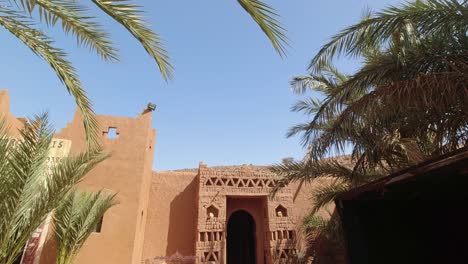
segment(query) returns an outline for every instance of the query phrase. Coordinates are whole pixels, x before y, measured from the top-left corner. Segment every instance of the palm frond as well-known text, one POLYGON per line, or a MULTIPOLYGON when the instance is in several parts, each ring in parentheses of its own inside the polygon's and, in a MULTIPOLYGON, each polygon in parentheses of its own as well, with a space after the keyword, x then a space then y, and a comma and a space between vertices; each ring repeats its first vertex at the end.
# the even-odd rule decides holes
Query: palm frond
MULTIPOLYGON (((324 217, 317 214, 311 213, 303 219, 303 225, 307 232, 316 234, 316 240, 320 238, 317 237, 324 237, 330 241, 336 243, 336 245, 343 247, 344 245, 344 236, 340 221, 338 215, 334 215, 330 214, 329 218, 324 217)), ((315 257, 320 257, 319 255, 315 257)))
POLYGON ((31 119, 25 126, 15 144, 11 144, 4 132, 0 132, 0 158, 3 162, 0 168, 0 248, 0 263, 12 264, 25 245, 31 234, 45 219, 48 214, 58 205, 63 198, 83 176, 109 155, 97 149, 87 153, 62 159, 60 163, 50 170, 47 165, 47 160, 53 133, 48 124, 47 115, 45 114, 31 119))
POLYGON ((331 76, 323 75, 317 75, 311 74, 308 76, 298 76, 294 77, 289 83, 292 91, 298 94, 302 94, 309 90, 316 91, 324 92, 328 92, 332 88, 336 86, 336 81, 331 76))
POLYGON ((313 205, 311 212, 313 214, 317 213, 320 209, 333 202, 336 197, 341 193, 347 191, 351 188, 351 185, 345 181, 335 180, 330 182, 326 183, 319 187, 315 189, 312 195, 313 205))
POLYGON ((282 58, 286 55, 286 47, 288 44, 288 39, 285 33, 285 29, 277 19, 278 15, 279 16, 275 9, 259 0, 238 0, 238 2, 242 7, 252 18, 266 35, 275 49, 282 58))
POLYGON ((43 183, 43 174, 45 170, 45 163, 51 139, 51 135, 47 125, 47 116, 43 115, 35 118, 21 132, 21 141, 14 145, 9 144, 5 151, 8 151, 6 162, 3 167, 7 170, 2 171, 2 181, 5 185, 1 186, 2 190, 2 194, 0 206, 2 227, 0 238, 0 251, 4 255, 0 257, 0 262, 5 263, 12 263, 16 257, 21 251, 30 235, 45 217, 45 215, 39 215, 32 213, 39 208, 27 209, 26 203, 31 200, 38 187, 43 183))
MULTIPOLYGON (((348 102, 342 100, 339 96, 343 91, 342 87, 343 83, 347 82, 349 78, 348 76, 338 71, 334 66, 327 63, 319 73, 315 74, 311 73, 308 77, 295 77, 290 83, 290 85, 296 93, 304 93, 308 89, 322 93, 325 97, 324 99, 320 100, 310 97, 297 103, 291 109, 292 111, 299 112, 303 112, 308 115, 313 117, 307 124, 303 124, 294 127, 288 132, 287 136, 290 137, 299 133, 303 133, 302 144, 305 146, 309 145, 313 135, 312 131, 321 131, 325 129, 329 126, 330 120, 333 120, 341 112, 343 108, 348 102)), ((352 94, 349 98, 353 99, 360 96, 360 94, 352 94)))
POLYGON ((311 181, 321 176, 321 169, 316 166, 307 167, 307 163, 324 165, 324 158, 331 154, 341 154, 351 149, 353 166, 341 168, 334 166, 328 173, 336 175, 314 190, 312 211, 305 224, 328 233, 327 228, 335 225, 317 216, 317 212, 331 203, 339 193, 372 181, 392 172, 422 161, 432 155, 461 148, 468 144, 468 91, 466 87, 468 67, 467 40, 466 34, 468 26, 466 1, 446 0, 409 1, 397 7, 390 7, 381 12, 368 16, 359 23, 344 30, 323 47, 309 65, 310 74, 293 80, 291 84, 296 92, 302 93, 308 90, 319 92, 326 97, 320 101, 308 98, 297 103, 291 110, 311 115, 311 120, 293 127, 287 136, 299 134, 307 151, 304 161, 277 166, 276 171, 281 176, 280 185, 274 191, 293 181, 311 181), (331 61, 339 55, 358 56, 363 59, 363 66, 350 76, 342 75, 337 78, 329 78, 340 73, 335 69, 329 67, 331 61))
POLYGON ((314 214, 308 214, 303 220, 303 225, 306 229, 307 230, 316 230, 320 232, 321 232, 325 231, 329 223, 329 219, 327 219, 321 216, 314 214))
POLYGON ((54 26, 59 19, 62 23, 62 27, 65 33, 71 32, 76 38, 78 44, 87 47, 95 51, 105 60, 113 61, 118 60, 117 52, 109 38, 109 34, 105 32, 100 24, 94 21, 94 17, 90 16, 87 8, 76 1, 62 0, 56 0, 52 1, 46 0, 28 0, 29 4, 27 10, 29 15, 33 15, 34 7, 38 6, 39 17, 45 21, 47 25, 54 26))
MULTIPOLYGON (((351 132, 356 135, 356 121, 365 115, 367 125, 361 129, 373 129, 366 134, 361 130, 361 136, 353 138, 358 140, 374 139, 374 142, 368 142, 369 147, 373 145, 376 147, 377 140, 385 146, 388 150, 396 146, 397 141, 385 141, 387 136, 377 133, 377 129, 391 128, 400 130, 406 135, 422 137, 433 127, 437 127, 437 130, 432 130, 437 136, 440 146, 446 145, 451 147, 446 150, 453 150, 458 148, 464 139, 458 135, 467 128, 468 114, 464 111, 468 90, 464 87, 468 77, 460 73, 443 73, 420 76, 411 80, 396 82, 390 85, 379 87, 349 105, 340 114, 339 118, 335 119, 330 127, 319 134, 313 131, 306 131, 313 134, 313 140, 309 140, 311 155, 321 155, 341 137, 343 140, 350 139, 351 132), (346 131, 340 137, 339 131, 346 131)), ((389 137, 392 133, 386 133, 389 137)), ((402 144, 401 148, 405 148, 402 144)))
POLYGON ((106 194, 101 191, 96 193, 73 191, 66 196, 66 197, 54 212, 54 231, 57 243, 58 250, 57 261, 58 264, 71 264, 74 258, 94 229, 100 221, 106 211, 116 204, 115 199, 115 194, 106 194))
POLYGON ((301 112, 306 115, 312 115, 318 112, 320 109, 322 105, 322 101, 319 100, 315 98, 308 97, 308 98, 301 100, 297 101, 291 108, 291 111, 296 112, 301 112))
POLYGON ((427 36, 407 47, 404 54, 394 50, 380 51, 379 55, 369 59, 359 71, 342 82, 318 105, 299 104, 294 110, 308 111, 313 117, 310 122, 293 127, 288 135, 303 134, 302 143, 308 147, 308 156, 318 159, 331 152, 342 152, 345 145, 354 145, 355 157, 366 153, 365 162, 370 165, 380 164, 383 158, 386 164, 396 169, 421 161, 429 152, 423 153, 422 150, 450 151, 458 148, 466 142, 463 132, 467 127, 466 100, 468 93, 466 87, 466 71, 468 63, 466 53, 466 38, 455 31, 453 35, 439 36, 427 36), (433 134, 432 140, 428 140, 427 133, 433 134), (428 147, 434 145, 436 139, 439 148, 428 147))
POLYGON ((40 30, 32 28, 34 24, 29 18, 18 12, 4 8, 0 8, 0 24, 13 35, 20 40, 37 55, 45 60, 52 68, 56 73, 61 82, 64 83, 68 91, 74 98, 83 116, 83 121, 86 133, 86 138, 89 145, 93 145, 98 144, 98 124, 93 111, 91 102, 87 96, 76 73, 74 68, 66 58, 66 53, 60 49, 53 46, 54 42, 40 30))
POLYGON ((404 32, 408 21, 411 21, 414 26, 416 31, 421 35, 431 34, 435 35, 453 28, 464 29, 466 33, 467 26, 466 21, 466 3, 460 3, 456 0, 429 0, 421 1, 407 2, 398 6, 391 6, 380 12, 363 20, 356 24, 345 29, 338 34, 332 37, 331 41, 324 45, 312 60, 309 65, 309 69, 315 71, 319 71, 324 65, 329 64, 333 57, 342 54, 353 56, 359 56, 366 50, 386 44, 395 37, 395 32, 404 32))
POLYGON ((289 184, 295 182, 310 182, 319 178, 327 178, 349 182, 355 185, 370 181, 370 179, 374 179, 384 175, 381 171, 365 172, 356 171, 352 166, 344 164, 347 163, 352 164, 353 162, 349 156, 348 160, 344 159, 337 160, 332 158, 316 161, 311 159, 304 161, 289 161, 274 165, 269 167, 269 170, 280 179, 277 185, 272 190, 272 195, 274 195, 280 190, 289 184))
POLYGON ((310 87, 317 85, 317 83, 315 79, 311 76, 303 75, 299 75, 301 76, 295 76, 290 80, 289 85, 291 89, 294 93, 301 94, 302 94, 311 89, 310 87))
POLYGON ((164 46, 163 39, 154 31, 147 26, 147 22, 143 19, 141 14, 143 13, 142 8, 128 0, 92 0, 93 3, 117 22, 126 28, 142 45, 146 51, 156 62, 159 68, 160 73, 165 80, 168 80, 172 78, 173 70, 173 66, 171 65, 169 55, 164 46))

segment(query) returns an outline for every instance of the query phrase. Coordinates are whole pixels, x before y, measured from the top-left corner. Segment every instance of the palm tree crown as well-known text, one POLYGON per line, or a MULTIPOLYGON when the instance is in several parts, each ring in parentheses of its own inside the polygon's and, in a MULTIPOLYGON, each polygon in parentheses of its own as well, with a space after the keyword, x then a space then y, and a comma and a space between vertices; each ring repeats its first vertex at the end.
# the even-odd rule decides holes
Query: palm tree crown
POLYGON ((283 178, 275 190, 293 181, 310 181, 320 178, 329 178, 327 182, 319 186, 313 195, 314 205, 308 223, 314 226, 317 211, 333 201, 338 193, 359 186, 435 155, 465 147, 468 143, 468 39, 468 6, 466 1, 446 0, 428 0, 407 2, 398 6, 391 6, 377 13, 369 13, 362 21, 343 30, 324 45, 309 64, 309 75, 294 77, 290 84, 294 92, 304 93, 310 90, 321 93, 324 99, 308 98, 295 104, 291 110, 304 113, 311 118, 305 123, 293 126, 287 136, 301 135, 303 145, 307 150, 306 156, 300 161, 276 164, 271 170, 283 178), (362 59, 362 66, 352 74, 342 74, 331 65, 334 59, 341 55, 362 59), (343 154, 349 151, 352 163, 349 167, 326 157, 335 154, 343 154))
POLYGON ((88 152, 62 159, 60 163, 50 169, 47 165, 47 160, 53 133, 48 124, 46 115, 41 115, 31 120, 21 132, 21 140, 14 144, 9 139, 8 134, 2 121, 0 132, 0 264, 12 264, 20 253, 32 233, 61 202, 87 172, 109 156, 97 148, 88 152))

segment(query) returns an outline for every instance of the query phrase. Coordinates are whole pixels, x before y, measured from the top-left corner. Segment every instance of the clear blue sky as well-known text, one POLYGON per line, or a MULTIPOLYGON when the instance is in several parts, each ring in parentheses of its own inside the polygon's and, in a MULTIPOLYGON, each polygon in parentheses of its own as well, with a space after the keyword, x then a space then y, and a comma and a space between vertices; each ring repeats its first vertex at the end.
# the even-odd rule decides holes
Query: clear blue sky
MULTIPOLYGON (((197 167, 200 160, 210 165, 245 164, 268 165, 279 161, 285 157, 301 158, 303 151, 297 138, 286 139, 285 134, 290 126, 305 120, 304 116, 289 111, 290 107, 297 98, 288 87, 288 81, 292 76, 305 73, 308 62, 325 41, 344 27, 359 20, 366 7, 376 10, 398 0, 271 0, 267 2, 277 8, 289 33, 291 47, 287 58, 281 59, 275 52, 261 31, 234 0, 211 0, 199 1, 177 0, 141 1, 148 13, 150 23, 165 39, 176 69, 175 79, 169 83, 165 83, 160 76, 156 66, 143 49, 125 30, 108 19, 101 20, 111 31, 112 37, 121 52, 121 62, 114 64, 103 62, 83 48, 78 48, 73 38, 67 38, 59 31, 50 32, 58 41, 57 45, 68 51, 95 106, 95 112, 102 114, 135 117, 150 100, 159 106, 153 116, 153 127, 158 130, 153 168, 160 170, 197 167)), ((0 51, 1 63, 0 88, 9 88, 12 101, 12 111, 17 116, 30 116, 45 110, 50 112, 53 123, 58 131, 72 118, 76 106, 48 65, 34 55, 18 41, 2 29, 0 33, 1 45, 0 51)), ((338 66, 349 72, 356 68, 356 62, 340 61, 338 66)))

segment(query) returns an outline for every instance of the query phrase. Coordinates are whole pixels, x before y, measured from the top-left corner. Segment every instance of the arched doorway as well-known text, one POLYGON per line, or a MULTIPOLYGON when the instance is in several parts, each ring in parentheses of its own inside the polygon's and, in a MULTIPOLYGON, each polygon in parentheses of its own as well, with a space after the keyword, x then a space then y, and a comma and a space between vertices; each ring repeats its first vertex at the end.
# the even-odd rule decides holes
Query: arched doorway
POLYGON ((255 231, 255 222, 252 216, 247 212, 243 210, 235 211, 230 217, 227 226, 227 264, 256 264, 256 260, 255 231))

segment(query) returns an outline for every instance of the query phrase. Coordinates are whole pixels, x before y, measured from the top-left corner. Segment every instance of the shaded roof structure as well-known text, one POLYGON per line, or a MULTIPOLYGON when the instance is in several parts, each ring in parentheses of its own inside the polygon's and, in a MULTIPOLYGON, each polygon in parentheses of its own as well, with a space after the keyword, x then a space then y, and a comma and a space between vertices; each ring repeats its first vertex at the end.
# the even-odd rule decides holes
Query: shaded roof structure
MULTIPOLYGON (((468 149, 464 148, 457 151, 453 152, 430 159, 418 164, 391 174, 383 178, 365 185, 343 193, 338 196, 337 200, 362 199, 367 199, 379 197, 382 198, 414 198, 423 194, 423 189, 412 189, 411 184, 417 183, 422 188, 421 184, 426 183, 428 188, 434 191, 432 187, 437 187, 429 184, 438 182, 440 181, 433 182, 435 176, 442 174, 449 174, 448 177, 454 177, 468 173, 468 149), (400 193, 401 189, 395 190, 392 188, 400 185, 400 189, 403 184, 407 185, 409 192, 405 193, 400 193)), ((445 182, 448 178, 441 180, 445 182)))
POLYGON ((381 179, 339 195, 335 201, 343 226, 348 252, 349 264, 382 263, 468 263, 468 187, 468 149, 464 149, 431 159, 422 163, 400 171, 381 179))

